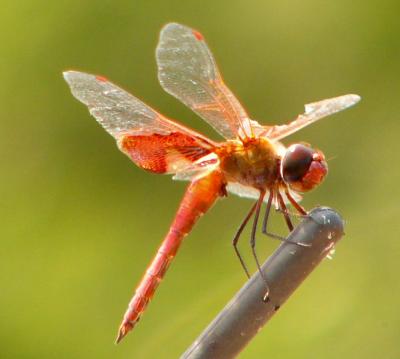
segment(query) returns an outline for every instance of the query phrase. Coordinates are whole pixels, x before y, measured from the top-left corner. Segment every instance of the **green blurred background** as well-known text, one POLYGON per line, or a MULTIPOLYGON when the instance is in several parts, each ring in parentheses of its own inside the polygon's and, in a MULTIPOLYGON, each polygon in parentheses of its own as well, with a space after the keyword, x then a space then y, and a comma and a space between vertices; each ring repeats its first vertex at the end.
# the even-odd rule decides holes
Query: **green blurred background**
MULTIPOLYGON (((161 89, 157 81, 154 53, 160 28, 170 20, 183 23, 203 31, 226 80, 254 118, 263 123, 283 123, 302 111, 304 103, 347 93, 359 93, 364 99, 355 107, 303 130, 285 141, 307 141, 324 150, 330 161, 330 174, 322 187, 307 195, 303 203, 309 209, 320 203, 338 209, 346 220, 346 236, 339 245, 333 261, 324 261, 242 354, 241 358, 400 358, 399 211, 399 109, 400 41, 399 2, 394 0, 366 1, 263 1, 259 0, 153 1, 10 1, 0 1, 0 80, 0 144, 2 159, 0 190, 1 241, 0 258, 0 358, 177 358, 246 280, 232 248, 230 239, 252 202, 231 196, 219 202, 191 233, 139 325, 119 347, 113 344, 118 326, 134 288, 166 232, 187 184, 141 171, 117 150, 113 140, 72 96, 61 76, 62 70, 75 69, 105 75, 166 114, 218 140, 218 136, 196 116, 161 89)), ((266 258, 279 243, 259 238, 259 255, 266 258)), ((273 226, 278 233, 285 230, 281 218, 275 214, 273 226)), ((249 246, 244 238, 241 247, 250 263, 249 246)))

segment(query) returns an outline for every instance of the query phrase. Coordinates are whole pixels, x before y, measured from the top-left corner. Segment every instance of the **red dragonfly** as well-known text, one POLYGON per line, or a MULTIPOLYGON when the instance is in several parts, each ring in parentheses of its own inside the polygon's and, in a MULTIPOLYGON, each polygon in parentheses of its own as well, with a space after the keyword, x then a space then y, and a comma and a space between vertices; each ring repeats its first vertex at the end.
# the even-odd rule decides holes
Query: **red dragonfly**
POLYGON ((351 94, 323 100, 306 105, 305 112, 286 125, 263 126, 251 119, 233 94, 224 83, 211 53, 201 33, 180 24, 170 23, 162 29, 156 53, 159 81, 164 89, 194 111, 225 138, 226 142, 215 142, 192 130, 167 118, 103 77, 74 71, 65 72, 64 76, 74 96, 88 107, 91 115, 116 139, 119 149, 124 153, 138 166, 153 173, 174 175, 174 179, 191 181, 187 189, 169 231, 135 291, 123 319, 117 338, 117 343, 133 328, 146 308, 160 282, 164 276, 182 241, 197 221, 213 204, 220 197, 230 192, 240 196, 257 199, 233 239, 233 246, 247 274, 249 274, 237 249, 238 239, 248 221, 254 216, 251 238, 251 246, 259 269, 259 263, 255 253, 255 234, 262 204, 266 201, 266 208, 262 229, 268 235, 267 220, 272 206, 281 211, 290 230, 294 228, 285 204, 290 203, 300 214, 307 215, 306 210, 299 205, 300 194, 316 187, 326 176, 328 169, 323 153, 303 143, 291 145, 287 148, 278 141, 322 118, 352 106, 360 100, 360 96, 351 94))

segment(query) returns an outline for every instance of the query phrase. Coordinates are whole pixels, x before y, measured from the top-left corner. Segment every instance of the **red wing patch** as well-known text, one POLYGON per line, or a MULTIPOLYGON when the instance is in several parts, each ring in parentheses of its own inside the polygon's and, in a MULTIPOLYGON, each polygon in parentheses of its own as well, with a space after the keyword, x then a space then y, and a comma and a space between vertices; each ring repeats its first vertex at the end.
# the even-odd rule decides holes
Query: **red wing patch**
POLYGON ((174 132, 167 135, 156 134, 148 135, 126 135, 120 141, 120 146, 123 152, 127 154, 135 164, 144 169, 152 172, 161 174, 168 173, 175 173, 183 169, 204 156, 210 153, 212 149, 210 144, 203 144, 204 140, 195 138, 179 132, 174 132))

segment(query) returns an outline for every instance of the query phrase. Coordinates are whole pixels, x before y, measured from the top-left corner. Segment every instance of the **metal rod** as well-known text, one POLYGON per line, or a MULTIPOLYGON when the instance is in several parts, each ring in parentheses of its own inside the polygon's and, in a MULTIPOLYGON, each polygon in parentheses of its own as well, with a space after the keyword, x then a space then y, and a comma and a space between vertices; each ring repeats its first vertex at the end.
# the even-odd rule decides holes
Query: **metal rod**
POLYGON ((312 245, 308 247, 304 247, 288 242, 281 244, 268 260, 263 264, 262 269, 270 287, 269 300, 266 304, 262 300, 265 290, 265 284, 259 272, 257 271, 180 358, 183 359, 207 359, 211 358, 226 359, 236 357, 259 331, 278 310, 294 291, 312 271, 330 252, 336 243, 343 236, 343 221, 339 214, 332 209, 325 207, 319 207, 312 210, 288 237, 289 240, 312 245))

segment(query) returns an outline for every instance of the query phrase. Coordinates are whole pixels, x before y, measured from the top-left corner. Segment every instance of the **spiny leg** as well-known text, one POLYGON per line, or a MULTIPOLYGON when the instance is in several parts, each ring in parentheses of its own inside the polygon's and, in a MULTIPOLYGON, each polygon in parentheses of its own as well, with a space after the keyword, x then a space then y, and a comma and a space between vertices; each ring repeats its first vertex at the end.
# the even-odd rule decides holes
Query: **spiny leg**
MULTIPOLYGON (((295 241, 290 240, 286 238, 270 232, 267 230, 269 216, 272 203, 274 196, 274 191, 271 189, 264 217, 262 232, 268 236, 274 239, 299 245, 300 246, 309 246, 302 243, 295 241)), ((290 218, 288 214, 287 209, 282 198, 279 193, 278 191, 277 193, 277 197, 278 199, 280 212, 284 213, 289 219, 289 220, 291 224, 290 218), (281 209, 281 203, 283 203, 283 209, 281 209), (280 202, 278 195, 280 196, 281 200, 280 202)))
MULTIPOLYGON (((287 207, 285 211, 290 217, 301 218, 306 218, 308 214, 306 210, 298 203, 290 193, 288 188, 286 186, 285 191, 285 193, 286 197, 292 205, 297 211, 296 213, 292 212, 291 212, 287 207)), ((278 207, 277 211, 283 213, 284 211, 283 209, 279 208, 278 207)))
POLYGON ((263 221, 262 232, 264 234, 275 239, 281 240, 282 241, 286 241, 286 238, 273 233, 269 232, 267 228, 268 226, 268 221, 272 204, 274 197, 274 191, 275 190, 271 189, 267 203, 263 221))
MULTIPOLYGON (((290 231, 292 231, 294 228, 285 204, 281 194, 280 193, 278 189, 277 194, 277 195, 279 207, 281 210, 283 214, 287 225, 290 231)), ((289 239, 284 239, 284 241, 293 243, 303 247, 308 247, 311 245, 303 243, 295 241, 287 240, 289 239)))
POLYGON ((287 208, 282 197, 278 189, 277 194, 277 195, 279 206, 284 216, 285 220, 285 221, 290 231, 291 231, 295 228, 294 227, 291 220, 287 210, 287 208))
MULTIPOLYGON (((296 212, 295 213, 290 211, 289 209, 286 209, 286 213, 292 218, 293 217, 298 218, 302 218, 307 217, 302 214, 300 214, 296 212)), ((283 213, 283 210, 279 208, 275 210, 278 212, 283 213)))
POLYGON ((276 235, 267 232, 267 225, 270 212, 274 195, 274 193, 272 189, 271 189, 269 193, 269 195, 267 203, 263 221, 262 229, 262 233, 273 237, 276 235))
POLYGON ((285 241, 285 238, 276 234, 269 232, 267 228, 268 226, 268 221, 270 213, 271 208, 272 206, 272 202, 274 198, 274 191, 275 190, 271 189, 267 203, 263 221, 262 232, 263 233, 266 235, 278 240, 285 241))
POLYGON ((293 206, 301 215, 305 216, 308 214, 306 210, 292 197, 288 189, 286 187, 285 192, 285 194, 288 199, 293 206))
POLYGON ((260 196, 256 204, 255 216, 254 218, 252 230, 251 234, 251 238, 250 242, 254 259, 255 259, 256 265, 261 277, 265 283, 266 287, 266 292, 263 297, 263 301, 266 302, 269 300, 269 287, 268 282, 262 270, 255 250, 256 238, 256 234, 259 216, 261 208, 265 194, 265 190, 264 192, 260 192, 260 196))
POLYGON ((250 276, 249 272, 239 251, 237 247, 237 244, 241 234, 254 212, 257 206, 258 202, 256 202, 251 208, 240 226, 237 231, 233 239, 232 243, 237 256, 238 256, 240 262, 248 278, 250 278, 250 276))

